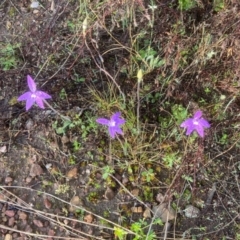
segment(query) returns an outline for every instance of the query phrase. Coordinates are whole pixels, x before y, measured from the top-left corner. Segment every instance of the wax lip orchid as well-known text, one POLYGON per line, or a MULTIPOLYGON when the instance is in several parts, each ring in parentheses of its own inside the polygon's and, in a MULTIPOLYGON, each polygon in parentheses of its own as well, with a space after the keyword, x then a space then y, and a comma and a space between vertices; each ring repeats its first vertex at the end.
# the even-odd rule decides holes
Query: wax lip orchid
POLYGON ((193 118, 189 118, 184 121, 184 122, 179 126, 187 129, 186 135, 190 135, 194 130, 196 130, 198 134, 202 137, 204 137, 204 128, 209 128, 210 126, 209 122, 202 117, 202 111, 198 110, 194 115, 194 117, 193 118))
POLYGON ((109 136, 110 134, 111 138, 115 138, 115 136, 117 133, 123 135, 123 131, 121 130, 120 125, 124 124, 126 121, 120 117, 121 115, 121 113, 119 111, 111 116, 110 120, 105 118, 99 118, 95 121, 97 121, 97 123, 108 126, 109 136))
POLYGON ((42 91, 37 90, 36 85, 36 84, 30 75, 27 75, 27 80, 30 91, 27 92, 21 95, 17 100, 20 101, 26 101, 26 110, 28 111, 34 104, 35 102, 40 108, 44 109, 44 105, 43 102, 45 99, 49 99, 52 97, 46 93, 42 91))

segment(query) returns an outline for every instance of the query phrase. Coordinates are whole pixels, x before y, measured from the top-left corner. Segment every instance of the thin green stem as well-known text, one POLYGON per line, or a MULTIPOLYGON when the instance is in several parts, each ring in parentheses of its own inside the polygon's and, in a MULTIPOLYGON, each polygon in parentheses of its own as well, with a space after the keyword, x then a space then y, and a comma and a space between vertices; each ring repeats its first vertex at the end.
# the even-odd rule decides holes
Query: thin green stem
POLYGON ((51 106, 46 100, 43 100, 46 105, 52 110, 60 116, 63 120, 67 121, 71 121, 71 119, 63 115, 58 111, 51 106))
POLYGON ((138 81, 137 88, 137 125, 138 135, 140 132, 140 125, 139 121, 140 117, 140 81, 138 81))

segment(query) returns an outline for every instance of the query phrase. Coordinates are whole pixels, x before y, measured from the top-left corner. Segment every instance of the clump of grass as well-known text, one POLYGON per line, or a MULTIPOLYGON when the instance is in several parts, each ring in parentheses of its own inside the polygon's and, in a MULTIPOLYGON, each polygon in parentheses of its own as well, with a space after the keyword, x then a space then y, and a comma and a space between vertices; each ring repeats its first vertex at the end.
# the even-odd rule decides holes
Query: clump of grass
MULTIPOLYGON (((171 141, 180 140, 179 127, 177 127, 182 120, 186 118, 187 110, 181 106, 175 105, 172 110, 173 111, 172 115, 166 117, 160 121, 160 126, 151 127, 149 123, 143 123, 139 112, 136 108, 140 107, 139 99, 127 98, 126 106, 123 102, 123 100, 115 93, 113 85, 109 84, 109 91, 103 92, 95 91, 95 89, 90 90, 93 101, 97 107, 97 111, 102 115, 110 115, 117 110, 121 111, 126 123, 123 127, 124 134, 123 138, 119 136, 115 141, 109 139, 109 149, 103 153, 108 155, 108 167, 103 169, 103 176, 109 186, 111 185, 111 175, 117 171, 118 173, 127 175, 130 183, 134 185, 142 185, 143 195, 144 200, 153 200, 153 194, 152 187, 158 184, 162 168, 169 169, 174 169, 181 165, 182 155, 178 152, 178 148, 175 144, 175 149, 171 146, 171 141), (169 125, 163 130, 161 125, 168 122, 169 125), (169 142, 169 148, 166 148, 166 142, 169 142), (161 134, 159 134, 159 129, 161 129, 161 134)), ((107 144, 105 141, 103 144, 107 144)))

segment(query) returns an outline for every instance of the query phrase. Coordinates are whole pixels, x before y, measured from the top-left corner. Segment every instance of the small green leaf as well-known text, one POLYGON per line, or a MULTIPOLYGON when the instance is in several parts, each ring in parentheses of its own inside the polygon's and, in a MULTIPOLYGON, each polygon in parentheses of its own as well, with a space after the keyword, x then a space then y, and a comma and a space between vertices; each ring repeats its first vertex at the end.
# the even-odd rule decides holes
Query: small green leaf
POLYGON ((124 230, 118 227, 114 226, 114 235, 120 240, 126 239, 125 238, 125 237, 127 234, 128 233, 124 230))

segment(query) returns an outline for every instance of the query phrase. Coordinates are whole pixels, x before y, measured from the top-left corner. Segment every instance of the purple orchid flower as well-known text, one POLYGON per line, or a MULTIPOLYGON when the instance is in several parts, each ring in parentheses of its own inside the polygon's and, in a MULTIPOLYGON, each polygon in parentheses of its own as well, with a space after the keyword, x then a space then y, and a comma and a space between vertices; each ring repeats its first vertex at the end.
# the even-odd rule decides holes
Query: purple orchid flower
POLYGON ((113 114, 109 120, 105 118, 99 118, 95 121, 97 121, 97 123, 108 126, 108 130, 111 137, 111 138, 115 138, 115 136, 117 133, 123 135, 123 131, 121 130, 120 125, 124 124, 126 121, 124 119, 120 118, 121 113, 120 112, 116 112, 118 113, 113 114))
POLYGON ((193 118, 189 118, 184 121, 180 126, 180 127, 187 128, 187 130, 186 135, 190 135, 194 130, 196 130, 198 134, 202 137, 204 137, 204 128, 209 128, 210 126, 209 122, 203 118, 202 117, 202 111, 198 110, 194 115, 194 117, 193 118))
POLYGON ((42 91, 38 91, 36 88, 36 84, 30 75, 27 75, 27 80, 30 91, 27 92, 21 95, 17 100, 20 101, 26 101, 26 111, 28 111, 33 105, 36 102, 39 107, 43 109, 44 109, 44 105, 43 102, 45 99, 49 99, 52 97, 46 93, 42 91))

